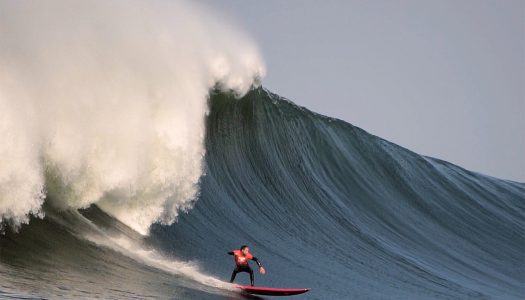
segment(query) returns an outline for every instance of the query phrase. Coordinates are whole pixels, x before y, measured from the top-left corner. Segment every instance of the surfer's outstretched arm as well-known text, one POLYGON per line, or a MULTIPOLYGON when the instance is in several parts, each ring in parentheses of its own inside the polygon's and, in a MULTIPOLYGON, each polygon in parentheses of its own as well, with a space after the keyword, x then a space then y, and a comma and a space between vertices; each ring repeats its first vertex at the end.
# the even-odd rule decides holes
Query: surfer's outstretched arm
POLYGON ((252 260, 256 262, 259 267, 259 271, 261 274, 265 274, 266 272, 264 267, 263 267, 261 262, 255 257, 253 257, 252 260))
POLYGON ((231 251, 226 254, 230 255, 234 255, 234 253, 235 252, 231 251))
POLYGON ((259 267, 263 267, 262 266, 261 262, 256 258, 258 257, 253 257, 252 260, 256 262, 259 267))

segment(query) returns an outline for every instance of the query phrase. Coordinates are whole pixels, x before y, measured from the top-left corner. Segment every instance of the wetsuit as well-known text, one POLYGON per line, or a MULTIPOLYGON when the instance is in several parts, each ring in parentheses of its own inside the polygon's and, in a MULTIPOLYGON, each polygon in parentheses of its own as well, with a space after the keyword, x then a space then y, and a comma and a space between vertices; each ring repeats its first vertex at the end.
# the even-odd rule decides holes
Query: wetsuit
POLYGON ((249 253, 246 256, 242 254, 243 253, 239 250, 236 250, 228 252, 229 255, 233 255, 236 264, 236 268, 233 271, 231 276, 230 283, 232 283, 239 272, 246 272, 250 274, 250 280, 251 286, 254 286, 254 273, 252 269, 248 264, 249 260, 253 260, 257 263, 259 267, 262 267, 262 265, 258 259, 249 253))

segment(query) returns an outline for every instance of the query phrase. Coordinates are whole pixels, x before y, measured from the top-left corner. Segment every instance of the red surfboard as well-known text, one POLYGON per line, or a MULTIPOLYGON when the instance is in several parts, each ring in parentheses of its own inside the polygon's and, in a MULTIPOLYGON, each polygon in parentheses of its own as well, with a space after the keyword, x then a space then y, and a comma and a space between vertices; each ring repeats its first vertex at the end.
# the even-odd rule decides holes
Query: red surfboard
POLYGON ((288 296, 301 294, 309 291, 311 289, 307 288, 294 289, 284 288, 273 288, 267 287, 245 286, 238 286, 238 288, 245 292, 249 294, 257 295, 280 296, 288 296))

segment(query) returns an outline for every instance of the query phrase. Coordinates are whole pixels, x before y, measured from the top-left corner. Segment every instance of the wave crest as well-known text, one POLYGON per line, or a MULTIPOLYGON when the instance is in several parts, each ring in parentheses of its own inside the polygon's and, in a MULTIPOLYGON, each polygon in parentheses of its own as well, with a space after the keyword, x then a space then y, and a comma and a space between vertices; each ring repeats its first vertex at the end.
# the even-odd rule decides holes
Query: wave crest
POLYGON ((144 235, 153 222, 171 223, 176 218, 178 209, 188 207, 198 192, 197 183, 202 173, 204 126, 209 89, 218 85, 225 90, 232 90, 239 95, 244 94, 264 76, 264 67, 257 49, 249 39, 202 8, 183 2, 103 1, 89 2, 60 0, 43 3, 11 2, 0 4, 0 103, 1 113, 0 132, 8 139, 0 147, 3 160, 0 170, 0 219, 16 226, 28 221, 28 214, 40 215, 43 199, 61 208, 83 208, 95 203, 144 235))

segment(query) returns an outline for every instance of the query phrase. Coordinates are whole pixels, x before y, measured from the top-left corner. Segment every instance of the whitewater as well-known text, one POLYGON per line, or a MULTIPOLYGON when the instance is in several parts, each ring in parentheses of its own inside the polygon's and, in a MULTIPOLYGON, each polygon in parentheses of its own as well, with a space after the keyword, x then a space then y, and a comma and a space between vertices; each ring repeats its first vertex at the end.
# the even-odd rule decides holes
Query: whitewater
POLYGON ((5 2, 0 9, 0 89, 1 133, 4 138, 0 151, 4 159, 0 173, 1 217, 16 227, 27 222, 29 215, 39 215, 45 197, 61 208, 84 208, 96 203, 131 227, 144 234, 153 222, 172 223, 180 208, 184 208, 197 192, 196 184, 202 173, 204 119, 207 109, 207 94, 215 85, 242 95, 265 74, 258 52, 249 40, 212 17, 184 2, 157 1, 148 4, 141 1, 122 1, 87 3, 80 1, 52 1, 48 3, 5 2))
MULTIPOLYGON (((486 176, 435 158, 423 156, 370 134, 346 122, 317 114, 260 86, 266 71, 255 42, 234 26, 194 3, 183 1, 52 1, 44 2, 0 1, 0 164, 0 298, 106 298, 243 299, 228 282, 233 260, 225 253, 247 243, 269 272, 264 276, 256 274, 256 285, 279 287, 310 287, 312 291, 296 298, 309 299, 521 299, 525 291, 525 184, 486 176)), ((248 283, 248 277, 238 274, 238 283, 248 283)))

